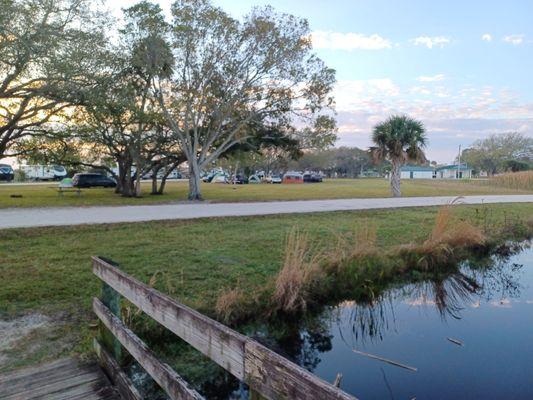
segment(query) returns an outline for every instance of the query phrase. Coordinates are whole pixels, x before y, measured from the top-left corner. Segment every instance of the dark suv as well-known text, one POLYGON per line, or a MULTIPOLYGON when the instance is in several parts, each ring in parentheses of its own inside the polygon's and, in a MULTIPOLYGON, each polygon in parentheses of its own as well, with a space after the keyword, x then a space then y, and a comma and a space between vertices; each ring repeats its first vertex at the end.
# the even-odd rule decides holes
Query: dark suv
POLYGON ((74 175, 72 182, 74 186, 80 188, 101 187, 105 187, 109 188, 116 187, 116 183, 115 180, 106 176, 101 174, 89 173, 82 173, 74 175))
POLYGON ((11 166, 9 165, 4 164, 0 164, 0 181, 5 181, 9 182, 13 180, 14 178, 14 172, 11 166))

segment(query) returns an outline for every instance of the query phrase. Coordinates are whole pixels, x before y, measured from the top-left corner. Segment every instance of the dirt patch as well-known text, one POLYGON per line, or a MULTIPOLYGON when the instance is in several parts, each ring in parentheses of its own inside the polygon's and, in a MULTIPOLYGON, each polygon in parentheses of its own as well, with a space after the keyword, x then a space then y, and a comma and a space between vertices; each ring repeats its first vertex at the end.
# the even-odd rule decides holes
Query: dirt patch
POLYGON ((17 342, 23 339, 36 329, 44 327, 49 324, 49 318, 44 315, 36 313, 38 314, 30 314, 11 320, 0 320, 0 364, 2 359, 2 353, 9 349, 17 342))
POLYGON ((72 348, 72 342, 68 336, 70 335, 64 335, 65 323, 60 318, 48 316, 40 313, 31 313, 11 319, 0 319, 0 371, 5 371, 44 360, 57 358, 72 348))

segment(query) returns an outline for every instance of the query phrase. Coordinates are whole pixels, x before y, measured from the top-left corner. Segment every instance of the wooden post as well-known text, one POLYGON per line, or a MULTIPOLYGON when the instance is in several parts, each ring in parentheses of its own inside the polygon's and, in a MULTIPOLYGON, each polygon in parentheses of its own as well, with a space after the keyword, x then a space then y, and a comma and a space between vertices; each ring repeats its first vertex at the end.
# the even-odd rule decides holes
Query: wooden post
MULTIPOLYGON (((120 343, 110 331, 106 328, 102 322, 100 322, 100 338, 104 346, 112 355, 118 364, 122 365, 124 360, 122 348, 120 343)), ((122 321, 121 312, 120 299, 121 295, 105 282, 102 282, 102 286, 100 299, 105 306, 118 318, 122 321)), ((109 260, 104 260, 107 262, 118 268, 119 265, 109 260)))

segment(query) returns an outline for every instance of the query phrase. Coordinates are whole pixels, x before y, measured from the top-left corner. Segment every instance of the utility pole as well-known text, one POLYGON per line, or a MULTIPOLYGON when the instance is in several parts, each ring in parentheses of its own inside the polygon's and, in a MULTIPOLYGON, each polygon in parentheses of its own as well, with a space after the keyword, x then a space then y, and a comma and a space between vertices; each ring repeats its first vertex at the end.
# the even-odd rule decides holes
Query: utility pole
POLYGON ((457 175, 456 177, 458 180, 460 176, 461 162, 461 145, 459 145, 458 163, 457 175))

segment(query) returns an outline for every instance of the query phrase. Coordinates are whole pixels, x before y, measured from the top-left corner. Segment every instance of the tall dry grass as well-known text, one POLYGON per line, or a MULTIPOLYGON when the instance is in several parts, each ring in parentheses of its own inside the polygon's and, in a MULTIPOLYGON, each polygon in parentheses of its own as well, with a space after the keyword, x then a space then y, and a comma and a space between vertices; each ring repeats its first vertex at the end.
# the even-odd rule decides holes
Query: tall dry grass
POLYGON ((510 173, 503 174, 492 177, 489 181, 491 185, 521 190, 533 190, 533 170, 525 171, 510 173))
POLYGON ((215 312, 219 319, 220 319, 225 323, 233 322, 243 317, 246 313, 246 304, 247 300, 244 291, 239 288, 234 288, 223 291, 218 297, 215 306, 215 312))
POLYGON ((413 255, 418 257, 417 262, 418 266, 429 268, 455 261, 455 253, 461 250, 478 246, 483 244, 486 240, 486 236, 480 228, 475 226, 468 221, 459 219, 452 211, 454 205, 460 203, 460 198, 456 198, 452 203, 442 206, 437 213, 432 230, 427 239, 422 244, 412 244, 400 247, 400 254, 408 258, 413 255))
POLYGON ((282 267, 275 280, 275 284, 273 296, 273 301, 276 308, 283 311, 288 312, 305 309, 312 289, 320 280, 324 275, 321 265, 324 259, 322 252, 314 250, 312 248, 307 234, 301 232, 294 227, 287 236, 284 261, 282 267))

